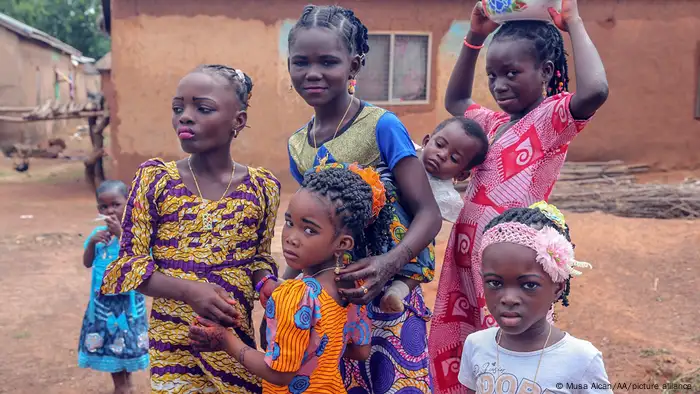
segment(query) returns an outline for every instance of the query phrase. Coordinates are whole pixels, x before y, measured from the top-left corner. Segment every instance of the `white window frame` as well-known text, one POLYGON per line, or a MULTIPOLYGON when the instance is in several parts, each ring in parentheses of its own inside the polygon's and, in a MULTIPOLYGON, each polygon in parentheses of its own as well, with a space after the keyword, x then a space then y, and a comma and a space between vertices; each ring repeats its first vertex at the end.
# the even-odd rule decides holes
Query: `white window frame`
POLYGON ((389 47, 389 64, 388 87, 388 101, 367 101, 373 104, 379 105, 390 106, 425 105, 430 104, 430 97, 432 77, 431 69, 432 63, 432 33, 421 31, 371 31, 367 33, 370 37, 374 35, 381 36, 389 36, 390 40, 389 47), (402 101, 397 99, 392 100, 393 92, 394 60, 395 40, 396 35, 417 36, 428 37, 427 53, 426 62, 427 60, 426 71, 426 96, 425 100, 402 101))

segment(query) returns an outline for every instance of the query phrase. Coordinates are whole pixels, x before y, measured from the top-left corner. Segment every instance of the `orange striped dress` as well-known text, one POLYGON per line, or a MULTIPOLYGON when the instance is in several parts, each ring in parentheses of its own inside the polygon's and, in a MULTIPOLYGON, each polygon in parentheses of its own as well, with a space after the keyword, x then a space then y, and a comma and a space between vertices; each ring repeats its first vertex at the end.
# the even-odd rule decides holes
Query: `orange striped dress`
POLYGON ((268 346, 265 356, 265 361, 270 368, 279 372, 296 372, 296 375, 287 387, 278 386, 263 381, 263 393, 287 393, 295 394, 310 393, 319 394, 323 393, 337 394, 346 392, 340 372, 339 363, 347 344, 366 345, 370 344, 371 323, 367 316, 365 308, 352 305, 343 308, 323 289, 318 281, 311 277, 302 277, 286 281, 275 290, 266 305, 265 315, 267 323, 267 334, 268 346))

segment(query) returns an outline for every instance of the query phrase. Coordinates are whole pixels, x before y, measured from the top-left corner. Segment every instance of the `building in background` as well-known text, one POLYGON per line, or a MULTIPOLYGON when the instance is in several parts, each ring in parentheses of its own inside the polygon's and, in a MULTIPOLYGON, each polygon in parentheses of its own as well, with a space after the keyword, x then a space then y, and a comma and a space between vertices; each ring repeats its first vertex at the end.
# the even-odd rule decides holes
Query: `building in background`
MULTIPOLYGON (((290 87, 287 65, 287 35, 308 0, 272 0, 262 1, 228 0, 187 1, 119 0, 105 1, 106 25, 112 35, 111 76, 113 84, 111 108, 113 137, 111 148, 118 162, 118 178, 130 181, 138 164, 156 155, 168 159, 183 157, 171 125, 171 97, 180 78, 200 63, 221 63, 245 70, 255 83, 247 128, 234 143, 233 152, 237 161, 270 168, 284 181, 289 181, 286 139, 311 117, 312 111, 290 87)), ((570 149, 570 160, 584 161, 621 159, 631 163, 644 162, 659 168, 699 168, 700 157, 695 153, 700 147, 700 108, 697 77, 700 56, 697 41, 700 36, 700 1, 686 0, 620 2, 616 0, 591 0, 579 3, 588 30, 606 65, 611 93, 607 103, 570 149)), ((345 0, 338 3, 353 10, 370 30, 370 47, 366 66, 358 76, 357 96, 396 112, 417 142, 448 114, 444 108, 444 91, 467 30, 472 1, 454 0, 417 1, 379 0, 345 0)), ((478 62, 474 96, 481 104, 496 108, 488 92, 483 57, 478 62)))
MULTIPOLYGON (((63 103, 74 101, 82 103, 87 100, 87 92, 100 92, 99 73, 89 64, 93 59, 86 58, 76 49, 43 32, 1 13, 0 14, 0 91, 0 108, 9 109, 23 109, 18 112, 26 112, 51 100, 63 103)), ((19 123, 0 120, 0 145, 4 147, 19 143, 34 145, 53 137, 73 132, 76 126, 81 124, 81 120, 65 120, 19 123)))

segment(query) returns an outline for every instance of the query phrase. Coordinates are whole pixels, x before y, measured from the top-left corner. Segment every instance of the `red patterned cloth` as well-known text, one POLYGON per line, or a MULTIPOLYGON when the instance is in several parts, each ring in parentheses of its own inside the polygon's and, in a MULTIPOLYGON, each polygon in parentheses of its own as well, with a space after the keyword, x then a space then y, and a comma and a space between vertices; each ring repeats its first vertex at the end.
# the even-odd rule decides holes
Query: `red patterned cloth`
MULTIPOLYGON (((472 254, 477 252, 484 228, 493 218, 510 208, 525 207, 542 200, 547 201, 564 163, 569 144, 589 121, 574 120, 569 109, 571 93, 563 93, 548 98, 507 130, 490 148, 485 162, 476 171, 465 194, 465 205, 453 227, 446 251, 439 282, 436 303, 428 342, 432 374, 435 384, 434 393, 466 393, 466 389, 458 381, 459 364, 465 339, 472 332, 497 325, 486 307, 480 271, 481 261, 472 261, 472 254)), ((465 116, 478 122, 492 140, 499 128, 510 121, 509 114, 496 112, 475 104, 466 109, 465 116)))

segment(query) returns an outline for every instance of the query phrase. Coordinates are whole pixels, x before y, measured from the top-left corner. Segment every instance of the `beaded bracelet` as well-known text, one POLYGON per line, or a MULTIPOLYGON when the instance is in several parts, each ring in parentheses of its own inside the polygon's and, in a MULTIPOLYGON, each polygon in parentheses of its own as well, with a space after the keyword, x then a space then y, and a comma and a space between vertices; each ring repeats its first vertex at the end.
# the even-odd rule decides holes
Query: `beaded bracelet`
POLYGON ((278 279, 277 277, 271 274, 267 274, 264 278, 261 279, 255 287, 255 291, 256 293, 260 293, 261 290, 264 285, 267 281, 271 279, 275 281, 279 280, 278 279))
POLYGON ((478 50, 482 49, 484 47, 483 43, 482 45, 474 45, 468 42, 467 38, 465 35, 464 41, 464 45, 467 47, 471 49, 478 50))

